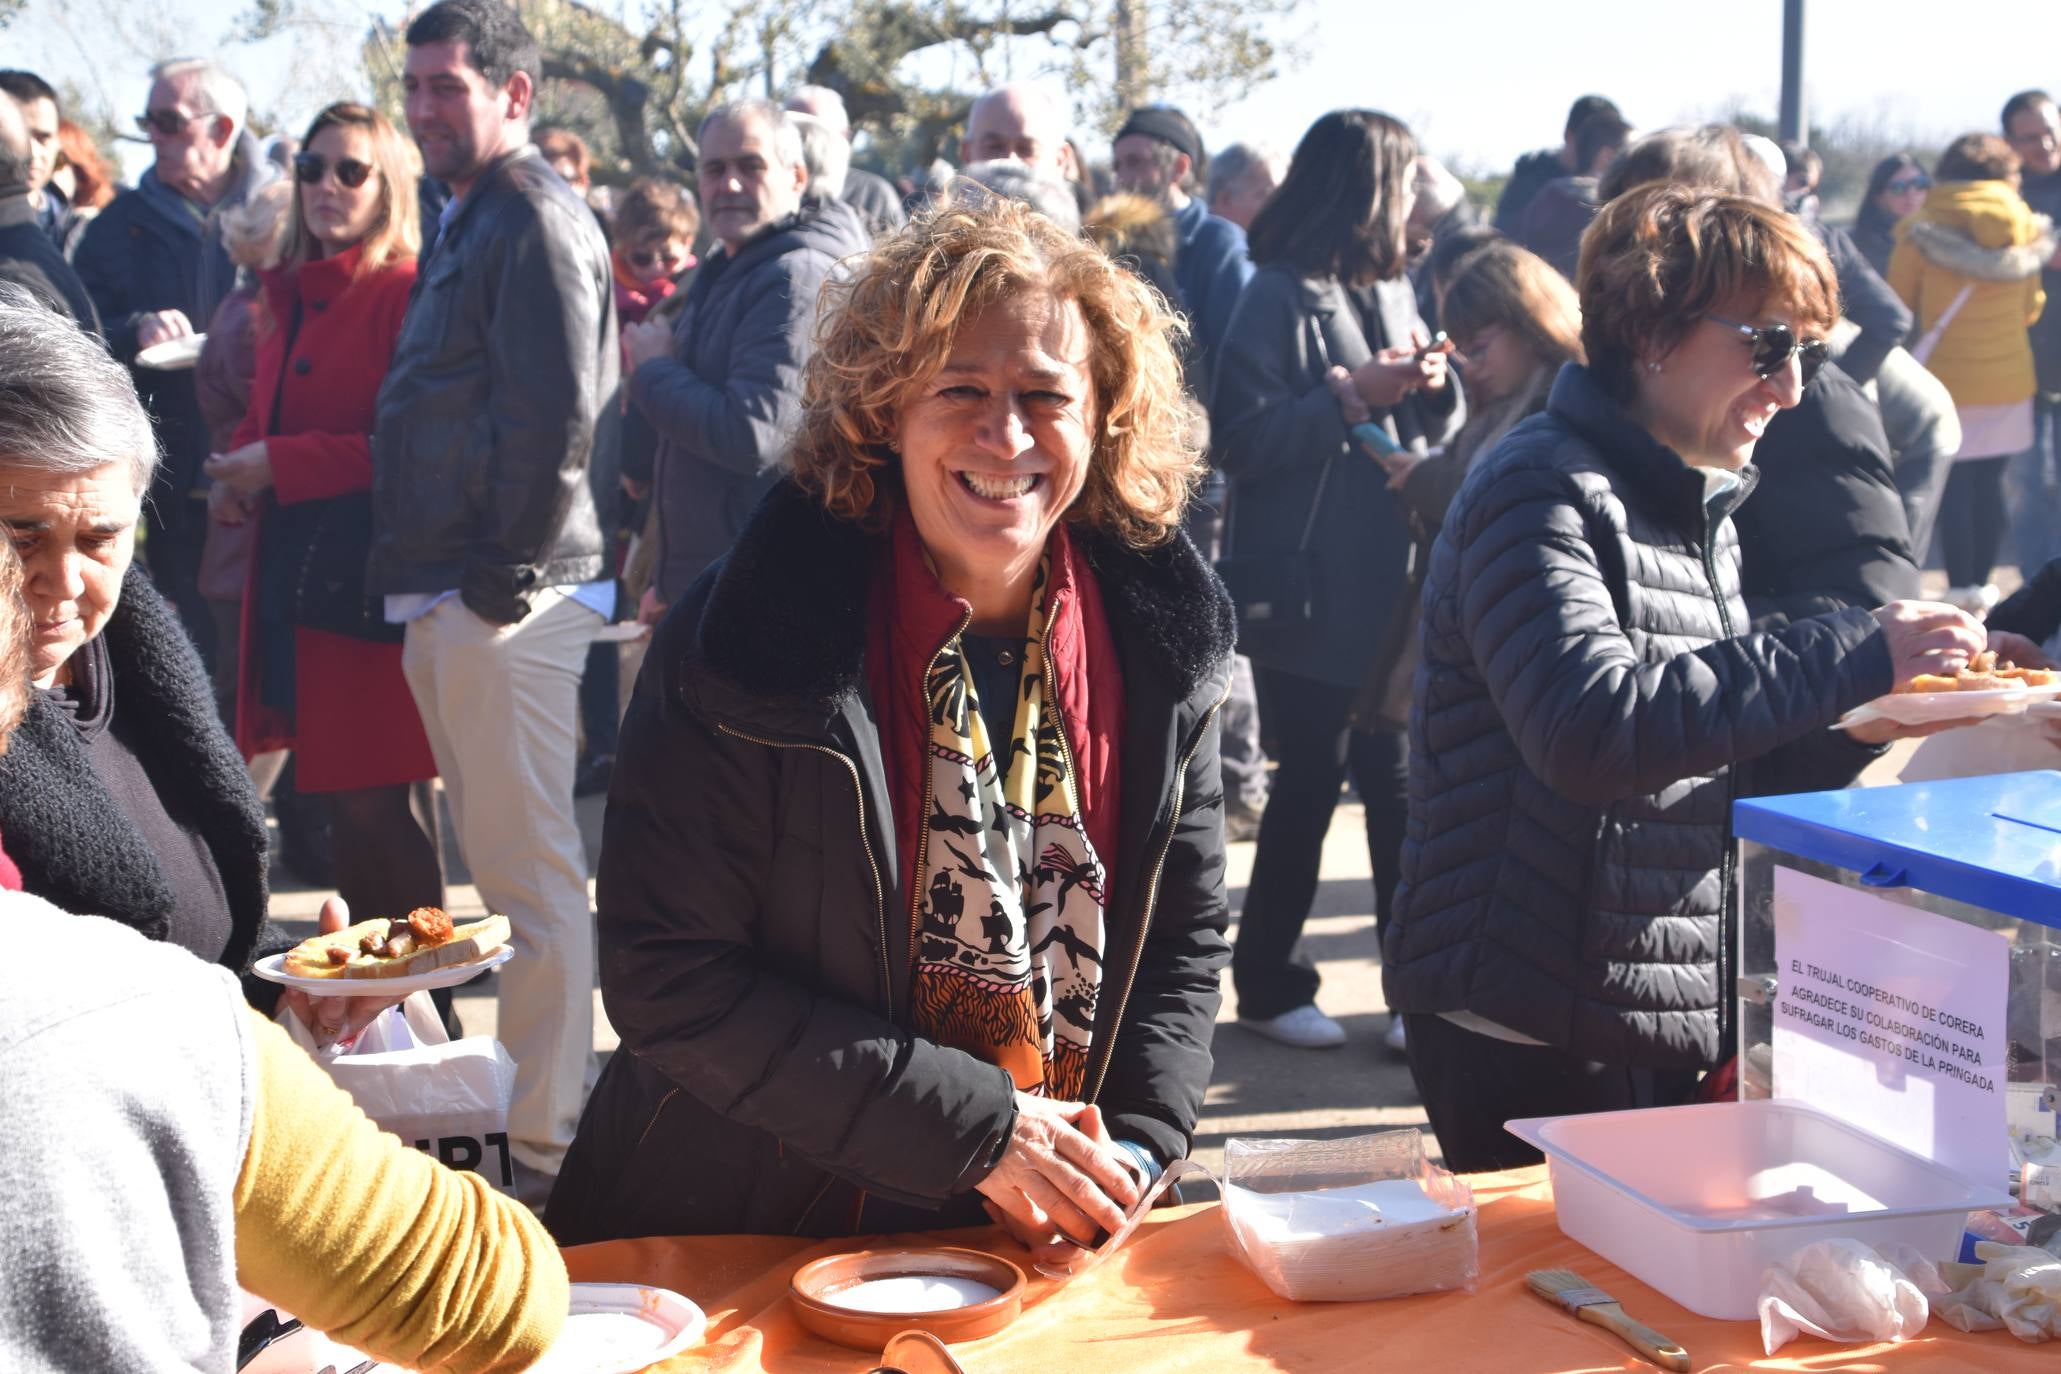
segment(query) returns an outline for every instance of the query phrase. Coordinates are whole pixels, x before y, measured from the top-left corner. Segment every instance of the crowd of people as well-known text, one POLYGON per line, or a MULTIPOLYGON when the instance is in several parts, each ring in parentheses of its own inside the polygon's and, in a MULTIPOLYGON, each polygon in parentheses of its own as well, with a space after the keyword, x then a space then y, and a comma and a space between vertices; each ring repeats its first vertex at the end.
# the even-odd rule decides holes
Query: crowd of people
POLYGON ((1345 787, 1363 803, 1387 1005, 1446 1162, 1465 1171, 1526 1163, 1504 1118, 1680 1102, 1712 1089, 1733 1042, 1734 798, 1845 786, 1913 727, 1826 728, 1852 707, 1992 647, 2040 664, 2055 624, 2060 252, 2061 112, 2041 91, 2011 97, 1998 129, 1877 167, 1850 231, 1820 214, 1815 156, 1717 124, 1640 135, 1609 99, 1585 95, 1488 208, 1378 110, 1326 112, 1285 159, 1258 145, 1216 149, 1171 105, 1128 111, 1098 175, 1048 92, 1009 84, 971 102, 955 169, 901 185, 857 167, 843 99, 821 86, 709 110, 691 174, 605 186, 577 135, 531 126, 541 59, 513 9, 490 0, 440 0, 407 28, 402 130, 374 107, 338 102, 267 153, 234 78, 205 59, 160 65, 139 121, 155 160, 121 190, 38 75, 0 71, 0 867, 10 916, 61 957, 0 974, 0 1093, 34 1106, 0 1125, 0 1244, 46 1247, 55 1268, 0 1267, 0 1365, 226 1369, 236 1281, 395 1359, 513 1370, 550 1342, 565 1279, 549 1243, 687 1233, 865 1234, 991 1222, 1054 1263, 1108 1231, 1193 1141, 1227 965, 1242 1030, 1308 1051, 1344 1043, 1301 935, 1345 787), (496 976, 499 1036, 516 1063, 510 1198, 381 1141, 268 1020, 290 1012, 324 1045, 354 1036, 395 999, 284 994, 250 970, 288 943, 268 919, 268 793, 282 828, 322 834, 323 929, 444 902, 439 786, 480 899, 510 919, 516 956, 496 976), (192 1321, 102 1323, 90 1355, 53 1302, 123 1302, 148 1289, 192 1321), (126 1296, 98 1270, 107 1233, 157 1217, 126 1296), (281 1213, 318 1168, 361 1179, 351 1207, 281 1213), (574 797, 608 793, 595 903, 574 797), (1257 842, 1234 937, 1224 878, 1229 843, 1257 842), (590 1080, 596 978, 622 1046, 590 1080), (625 709, 618 622, 650 629, 625 709), (73 1199, 70 1145, 121 1185, 73 1199), (1951 586, 1943 603, 1917 596, 1935 528, 1951 586), (195 1163, 161 1178, 136 1141, 154 1131, 195 1163), (2007 548, 2028 586, 1985 627, 2007 548))

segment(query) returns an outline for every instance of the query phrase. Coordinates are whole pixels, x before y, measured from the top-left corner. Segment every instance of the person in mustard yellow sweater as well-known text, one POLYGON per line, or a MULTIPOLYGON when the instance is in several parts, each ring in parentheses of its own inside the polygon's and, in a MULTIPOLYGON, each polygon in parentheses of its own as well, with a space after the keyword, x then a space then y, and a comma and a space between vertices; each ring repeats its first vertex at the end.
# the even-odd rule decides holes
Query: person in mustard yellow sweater
POLYGON ((17 953, 0 962, 0 1258, 0 1368, 18 1374, 121 1370, 125 1374, 229 1374, 240 1328, 239 1285, 342 1343, 409 1369, 491 1374, 527 1369, 552 1345, 564 1322, 570 1294, 563 1260, 538 1221, 475 1174, 454 1172, 379 1130, 277 1026, 248 1008, 232 974, 108 920, 70 915, 32 895, 0 892, 0 917, 17 953))
POLYGON ((1887 280, 1914 312, 1917 340, 1910 351, 1942 381, 1958 406, 1964 440, 1942 500, 1939 523, 1952 601, 1970 610, 1985 611, 1995 600, 1989 580, 2007 524, 2002 481, 2008 459, 2032 447, 2035 370, 2027 329, 2044 308, 2039 268, 2055 251, 2052 224, 2031 211, 2019 194, 2020 158, 2001 137, 1969 133, 1948 145, 1920 210, 1897 225, 1887 280))

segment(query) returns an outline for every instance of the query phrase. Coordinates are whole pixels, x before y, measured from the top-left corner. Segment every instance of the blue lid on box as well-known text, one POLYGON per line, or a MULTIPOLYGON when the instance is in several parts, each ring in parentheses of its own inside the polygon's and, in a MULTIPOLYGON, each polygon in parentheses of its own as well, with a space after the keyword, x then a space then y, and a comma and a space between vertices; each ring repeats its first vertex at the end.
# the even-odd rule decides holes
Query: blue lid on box
POLYGON ((1743 800, 1735 803, 1735 836, 1857 874, 1861 882, 1876 887, 1913 887, 1971 905, 2061 928, 2061 773, 2052 770, 1743 800))

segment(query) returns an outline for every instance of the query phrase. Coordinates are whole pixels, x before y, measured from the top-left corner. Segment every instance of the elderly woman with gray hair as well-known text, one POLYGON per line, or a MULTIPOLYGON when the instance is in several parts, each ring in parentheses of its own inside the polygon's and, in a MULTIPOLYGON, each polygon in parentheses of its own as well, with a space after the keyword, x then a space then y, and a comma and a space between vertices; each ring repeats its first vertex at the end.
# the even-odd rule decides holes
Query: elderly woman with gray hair
MULTIPOLYGON (((0 522, 20 555, 34 630, 30 708, 0 767, 0 833, 28 891, 70 911, 98 913, 242 975, 265 944, 267 839, 262 810, 240 757, 223 729, 201 664, 173 612, 132 562, 142 501, 159 461, 152 428, 126 371, 92 340, 18 290, 0 288, 0 522)), ((265 1007, 275 999, 262 986, 248 991, 265 1007)))

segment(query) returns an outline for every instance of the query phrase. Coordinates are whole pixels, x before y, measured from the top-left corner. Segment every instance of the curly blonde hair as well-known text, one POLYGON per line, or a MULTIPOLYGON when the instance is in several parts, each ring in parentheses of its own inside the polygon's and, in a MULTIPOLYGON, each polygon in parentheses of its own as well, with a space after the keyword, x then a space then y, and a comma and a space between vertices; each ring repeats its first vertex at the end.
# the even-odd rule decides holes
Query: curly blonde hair
POLYGON ((802 423, 790 457, 793 474, 833 515, 875 529, 884 529, 901 489, 895 443, 902 408, 949 360, 961 322, 1022 291, 1045 291, 1078 307, 1092 340, 1088 369, 1095 385, 1094 446, 1086 483, 1064 519, 1142 549, 1171 540, 1203 470, 1176 348, 1185 327, 1154 292, 1087 241, 1070 236, 1026 206, 977 191, 958 191, 856 260, 849 275, 826 284, 813 354, 806 368, 802 423))

